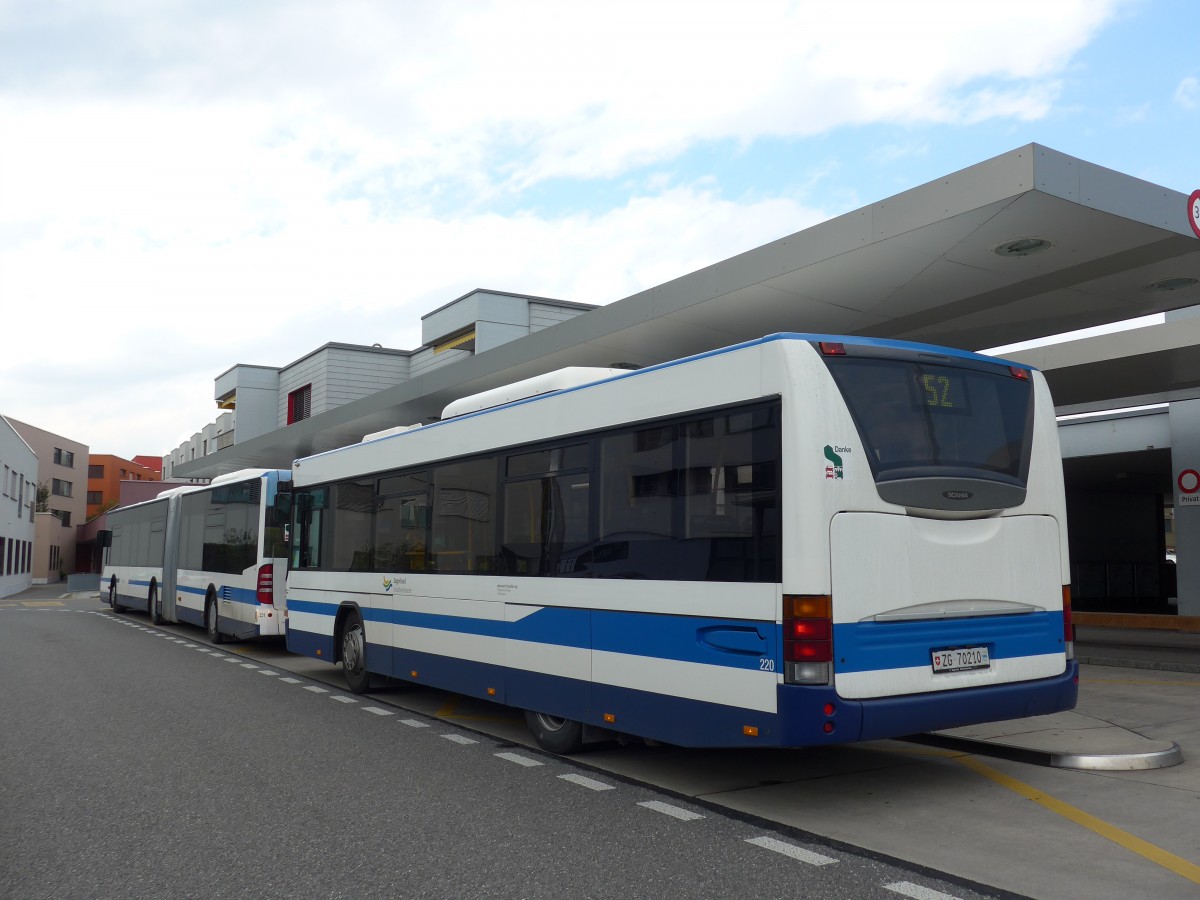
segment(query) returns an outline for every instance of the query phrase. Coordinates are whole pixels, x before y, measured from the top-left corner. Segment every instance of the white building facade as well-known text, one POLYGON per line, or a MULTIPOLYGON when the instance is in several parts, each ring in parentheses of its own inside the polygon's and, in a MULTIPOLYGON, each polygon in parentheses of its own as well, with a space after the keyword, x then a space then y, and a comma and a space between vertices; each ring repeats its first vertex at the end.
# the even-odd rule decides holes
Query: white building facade
POLYGON ((4 417, 0 415, 0 461, 3 483, 0 489, 0 597, 11 596, 32 587, 33 552, 35 533, 34 515, 38 474, 38 458, 33 450, 4 417))

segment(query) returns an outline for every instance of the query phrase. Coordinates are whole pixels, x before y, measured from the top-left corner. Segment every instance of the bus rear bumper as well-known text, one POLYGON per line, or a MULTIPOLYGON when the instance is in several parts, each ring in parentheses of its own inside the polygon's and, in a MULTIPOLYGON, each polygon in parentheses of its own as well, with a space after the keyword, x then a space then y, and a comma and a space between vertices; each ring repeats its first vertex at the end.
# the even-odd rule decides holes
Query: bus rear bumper
POLYGON ((846 700, 839 697, 833 687, 812 687, 780 685, 778 690, 780 743, 789 746, 812 746, 885 739, 988 722, 1023 718, 1070 710, 1076 705, 1078 694, 1078 663, 1072 660, 1061 675, 1045 679, 927 694, 906 695, 866 700, 846 700))

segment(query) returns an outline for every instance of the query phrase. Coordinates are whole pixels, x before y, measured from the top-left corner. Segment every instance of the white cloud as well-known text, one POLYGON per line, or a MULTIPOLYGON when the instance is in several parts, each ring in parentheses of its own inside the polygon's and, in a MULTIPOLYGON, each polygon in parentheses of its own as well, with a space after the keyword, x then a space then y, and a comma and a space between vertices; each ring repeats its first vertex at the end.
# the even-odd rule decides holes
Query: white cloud
POLYGON ((1186 109, 1191 110, 1200 109, 1200 78, 1189 76, 1181 80, 1174 93, 1174 102, 1186 109))
POLYGON ((806 0, 562 3, 557 0, 456 4, 273 2, 214 4, 172 0, 40 1, 0 5, 0 281, 8 342, 0 362, 0 411, 122 455, 166 451, 214 417, 210 380, 235 362, 283 365, 329 339, 415 348, 422 314, 477 286, 604 304, 801 228, 840 210, 812 208, 803 198, 828 161, 796 161, 786 195, 729 197, 703 178, 668 170, 690 149, 720 140, 745 148, 761 138, 815 135, 846 125, 1034 120, 1053 106, 1065 66, 1119 8, 1118 0, 1067 0, 1038 9, 1037 24, 976 4, 915 0, 828 4, 806 0), (627 181, 602 198, 574 179, 627 181), (59 359, 64 378, 46 379, 47 362, 59 359))

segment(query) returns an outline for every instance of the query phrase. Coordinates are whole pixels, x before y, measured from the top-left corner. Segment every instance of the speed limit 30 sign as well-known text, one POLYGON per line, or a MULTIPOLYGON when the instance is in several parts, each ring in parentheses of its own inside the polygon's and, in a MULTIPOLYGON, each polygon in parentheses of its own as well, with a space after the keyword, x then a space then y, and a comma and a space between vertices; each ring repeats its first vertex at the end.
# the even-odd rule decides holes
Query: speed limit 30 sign
POLYGON ((1190 196, 1188 202, 1188 212, 1189 224, 1198 237, 1200 237, 1200 190, 1196 190, 1190 196))

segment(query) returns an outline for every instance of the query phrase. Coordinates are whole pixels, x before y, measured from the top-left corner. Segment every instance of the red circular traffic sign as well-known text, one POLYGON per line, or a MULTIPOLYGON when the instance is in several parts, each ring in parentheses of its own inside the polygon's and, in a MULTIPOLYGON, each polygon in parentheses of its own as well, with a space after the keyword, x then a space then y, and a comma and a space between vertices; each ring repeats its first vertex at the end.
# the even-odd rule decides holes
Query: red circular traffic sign
POLYGON ((1181 471, 1177 479, 1177 484, 1181 492, 1185 494, 1193 494, 1200 490, 1200 472, 1194 469, 1186 469, 1181 471))
POLYGON ((1190 226, 1196 235, 1200 238, 1200 190, 1195 190, 1190 196, 1188 202, 1188 217, 1190 226))

